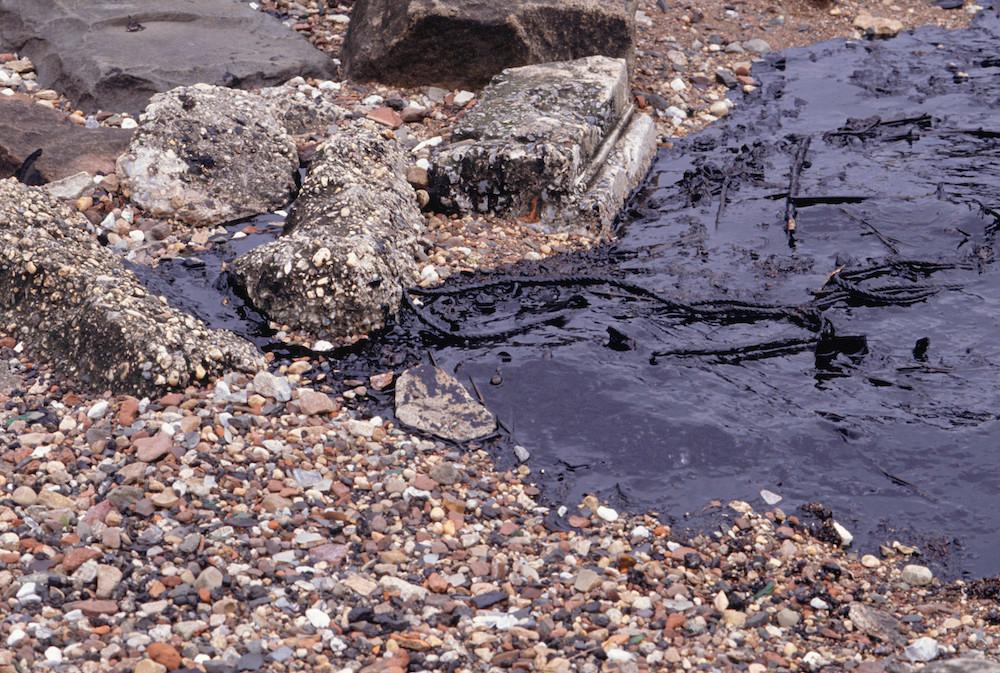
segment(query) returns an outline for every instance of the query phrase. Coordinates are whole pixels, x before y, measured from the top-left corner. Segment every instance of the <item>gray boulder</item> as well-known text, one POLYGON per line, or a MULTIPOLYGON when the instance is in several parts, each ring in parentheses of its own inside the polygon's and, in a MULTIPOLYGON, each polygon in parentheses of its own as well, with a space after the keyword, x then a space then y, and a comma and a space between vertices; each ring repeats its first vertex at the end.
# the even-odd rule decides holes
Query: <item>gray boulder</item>
POLYGON ((409 369, 399 376, 395 385, 395 413, 398 420, 407 425, 442 438, 457 441, 469 441, 489 435, 496 430, 496 420, 493 414, 474 398, 460 382, 443 370, 428 364, 423 364, 409 369))
POLYGON ((340 337, 363 334, 383 326, 387 317, 397 312, 404 288, 417 280, 417 241, 424 225, 412 187, 405 180, 405 159, 402 147, 371 122, 359 121, 332 133, 317 150, 299 196, 290 213, 283 236, 236 259, 231 268, 232 273, 254 305, 274 321, 324 337, 340 337))
POLYGON ((355 0, 343 54, 345 68, 350 77, 362 80, 375 80, 404 86, 433 85, 452 87, 479 87, 505 68, 527 64, 576 59, 592 55, 603 55, 631 59, 634 51, 636 0, 511 0, 504 2, 485 2, 481 0, 355 0))
POLYGON ((128 0, 97 2, 91 0, 1 0, 0 5, 0 47, 18 52, 34 61, 41 85, 62 91, 85 111, 106 110, 139 113, 153 94, 196 83, 252 88, 280 83, 296 75, 326 77, 333 73, 332 61, 303 38, 273 18, 242 3, 231 0, 128 0))
POLYGON ((0 96, 0 178, 10 177, 30 154, 39 149, 43 152, 34 167, 45 181, 54 181, 83 172, 91 174, 108 174, 114 172, 116 159, 126 149, 133 131, 116 128, 87 129, 69 122, 66 114, 34 103, 29 100, 0 96))
POLYGON ((209 329, 200 321, 172 308, 158 298, 149 294, 133 274, 123 268, 120 258, 99 243, 87 230, 89 224, 84 217, 59 203, 43 189, 26 187, 12 178, 0 181, 0 328, 24 342, 34 356, 48 360, 61 372, 88 388, 148 395, 206 381, 233 369, 250 373, 263 367, 263 359, 253 345, 228 332, 209 329))
POLYGON ((213 225, 281 208, 293 198, 298 161, 295 143, 275 114, 272 106, 258 95, 228 88, 200 84, 155 95, 140 119, 140 124, 127 150, 117 161, 117 172, 123 188, 132 201, 154 216, 178 219, 195 226, 213 225))

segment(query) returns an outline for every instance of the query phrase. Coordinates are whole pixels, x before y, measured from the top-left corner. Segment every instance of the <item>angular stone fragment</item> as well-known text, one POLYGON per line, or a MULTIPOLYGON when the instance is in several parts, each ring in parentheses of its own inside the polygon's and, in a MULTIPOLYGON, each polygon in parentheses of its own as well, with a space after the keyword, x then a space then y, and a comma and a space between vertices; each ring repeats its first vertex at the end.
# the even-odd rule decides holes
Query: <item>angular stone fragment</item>
POLYGON ((307 177, 287 221, 283 236, 236 259, 231 269, 237 283, 242 286, 253 304, 273 320, 326 338, 362 334, 384 325, 386 317, 397 312, 404 288, 417 279, 417 241, 424 225, 413 191, 405 179, 405 162, 402 147, 394 140, 383 135, 372 122, 359 121, 332 134, 318 149, 307 177))
POLYGON ((89 388, 150 394, 169 388, 180 388, 234 369, 251 373, 263 367, 263 360, 254 346, 230 333, 209 329, 199 320, 175 310, 156 297, 150 296, 131 272, 124 270, 120 259, 88 233, 89 222, 54 199, 42 189, 26 187, 12 179, 0 180, 0 328, 22 340, 34 356, 47 358, 58 370, 89 388))
POLYGON ((496 77, 483 93, 480 103, 466 115, 454 130, 451 144, 441 146, 435 155, 430 176, 430 194, 446 209, 501 213, 510 211, 543 224, 571 223, 588 229, 614 218, 625 197, 647 171, 655 150, 655 129, 650 119, 632 115, 626 61, 597 56, 569 62, 551 63, 508 69, 496 77))
POLYGON ((296 75, 326 77, 334 71, 331 60, 296 33, 265 13, 256 11, 245 3, 228 0, 158 0, 154 2, 94 2, 90 0, 4 0, 0 5, 0 44, 33 60, 42 86, 62 91, 86 112, 104 110, 139 112, 154 93, 197 83, 253 88, 280 83, 296 75))
POLYGON ((461 383, 442 369, 424 363, 408 370, 397 379, 395 390, 395 412, 398 420, 405 424, 440 437, 457 441, 468 441, 488 435, 496 429, 496 420, 492 413, 473 398, 461 383))
POLYGON ((478 0, 355 0, 343 56, 347 73, 354 79, 375 80, 406 86, 430 84, 455 88, 477 88, 505 68, 527 64, 574 59, 592 55, 602 55, 631 59, 634 49, 636 0, 511 0, 491 3, 478 0))
POLYGON ((142 115, 140 124, 126 152, 117 160, 117 171, 123 189, 135 203, 154 216, 177 218, 191 225, 208 226, 277 209, 287 204, 294 194, 298 157, 294 141, 276 117, 273 106, 257 95, 232 89, 199 84, 156 95, 142 115))
POLYGON ((47 183, 79 173, 102 174, 114 173, 115 159, 126 149, 133 131, 116 128, 87 129, 69 122, 66 114, 16 97, 0 96, 0 178, 11 177, 30 154, 41 148, 42 153, 33 166, 47 183))

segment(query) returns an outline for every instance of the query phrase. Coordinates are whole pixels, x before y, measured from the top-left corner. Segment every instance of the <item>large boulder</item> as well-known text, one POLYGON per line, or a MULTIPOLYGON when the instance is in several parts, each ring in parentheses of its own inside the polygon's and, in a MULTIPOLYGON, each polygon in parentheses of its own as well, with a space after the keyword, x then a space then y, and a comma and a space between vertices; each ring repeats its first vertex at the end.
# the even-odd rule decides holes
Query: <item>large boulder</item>
POLYGON ((626 62, 622 59, 593 56, 572 61, 538 64, 503 70, 484 90, 478 105, 467 113, 453 130, 451 141, 436 148, 430 173, 430 193, 439 207, 462 211, 518 215, 552 228, 570 228, 605 233, 627 197, 645 175, 656 151, 655 124, 645 115, 633 115, 626 62))
POLYGON ((230 0, 178 0, 95 2, 91 0, 1 0, 0 5, 0 47, 27 55, 35 64, 41 85, 62 91, 85 111, 100 109, 138 113, 153 94, 198 82, 245 88, 251 88, 280 83, 296 75, 326 77, 333 73, 332 61, 295 32, 268 15, 251 8, 247 3, 230 0))
POLYGON ((254 346, 231 333, 210 329, 199 320, 175 310, 158 298, 149 294, 132 273, 124 269, 120 258, 102 245, 89 232, 87 219, 59 203, 43 189, 27 187, 12 179, 0 180, 0 329, 24 342, 33 356, 50 361, 59 371, 91 389, 147 395, 208 380, 232 369, 251 373, 263 367, 263 359, 254 346))
POLYGON ((43 153, 33 165, 44 181, 51 182, 82 172, 93 174, 108 174, 114 172, 116 158, 126 149, 133 131, 116 128, 87 129, 69 122, 66 114, 14 96, 8 97, 0 96, 0 179, 12 176, 21 164, 36 150, 41 149, 43 153))
POLYGON ((631 59, 634 51, 636 0, 511 0, 504 2, 487 2, 483 0, 355 0, 343 53, 344 64, 349 77, 362 80, 375 80, 405 86, 430 84, 451 87, 479 87, 504 68, 527 64, 576 59, 594 54, 631 59))
POLYGON ((117 161, 117 172, 123 188, 132 201, 154 216, 176 218, 194 226, 213 225, 281 208, 291 200, 295 192, 298 155, 294 141, 275 114, 273 106, 256 94, 222 87, 200 84, 155 95, 143 115, 128 150, 117 161))
POLYGON ((253 304, 274 321, 324 337, 342 337, 363 334, 383 326, 387 317, 397 312, 404 288, 417 280, 417 241, 424 223, 412 188, 405 179, 405 157, 401 145, 371 122, 361 120, 332 133, 317 150, 299 196, 287 220, 284 234, 278 240, 257 248, 235 260, 230 270, 253 304))

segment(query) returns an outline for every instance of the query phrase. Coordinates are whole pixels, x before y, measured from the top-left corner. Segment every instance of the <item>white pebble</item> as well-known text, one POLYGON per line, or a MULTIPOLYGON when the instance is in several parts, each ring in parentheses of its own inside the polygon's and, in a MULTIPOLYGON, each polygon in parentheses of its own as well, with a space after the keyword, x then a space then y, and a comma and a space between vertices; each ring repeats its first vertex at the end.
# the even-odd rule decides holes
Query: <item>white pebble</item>
POLYGON ((619 516, 618 512, 608 507, 603 506, 599 506, 596 512, 598 516, 605 521, 610 522, 618 521, 619 516))
POLYGON ((327 613, 321 610, 312 608, 306 610, 305 614, 310 623, 317 629, 325 629, 330 625, 331 619, 327 613))
POLYGON ((107 412, 109 405, 106 400, 100 400, 90 407, 90 408, 87 412, 87 417, 91 420, 97 420, 103 417, 107 412))
POLYGON ((783 496, 766 489, 760 490, 760 496, 764 501, 767 505, 772 506, 777 504, 783 500, 783 496))

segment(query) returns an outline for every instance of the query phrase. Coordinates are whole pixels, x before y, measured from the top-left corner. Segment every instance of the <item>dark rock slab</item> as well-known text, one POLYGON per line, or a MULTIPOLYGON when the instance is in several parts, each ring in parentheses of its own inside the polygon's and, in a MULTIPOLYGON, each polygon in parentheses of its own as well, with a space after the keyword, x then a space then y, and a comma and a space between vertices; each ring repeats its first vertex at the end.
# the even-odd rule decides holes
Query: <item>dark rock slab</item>
POLYGON ((355 0, 343 56, 345 68, 352 78, 410 86, 430 84, 451 87, 479 87, 505 68, 527 64, 576 59, 594 54, 631 59, 634 51, 636 0, 512 0, 505 2, 485 2, 481 0, 355 0))
POLYGON ((224 0, 179 0, 96 2, 89 0, 4 0, 0 5, 0 47, 18 52, 34 61, 41 85, 62 91, 85 111, 102 110, 140 112, 153 94, 186 85, 201 83, 247 88, 277 84, 297 75, 324 77, 331 75, 333 62, 296 33, 268 15, 251 9, 247 3, 224 0))
POLYGON ((0 181, 0 328, 24 342, 30 354, 48 360, 64 375, 77 380, 83 388, 151 395, 213 378, 233 369, 249 373, 263 368, 263 359, 254 346, 229 332, 209 329, 204 323, 174 309, 147 292, 132 273, 124 269, 120 258, 100 243, 88 230, 89 221, 51 197, 44 189, 27 187, 12 178, 0 181))
POLYGON ((0 97, 0 179, 10 177, 32 152, 41 149, 43 153, 33 166, 45 182, 51 182, 82 172, 93 174, 110 174, 114 172, 116 158, 126 149, 132 135, 132 130, 113 128, 88 129, 71 123, 64 113, 15 97, 0 97))

